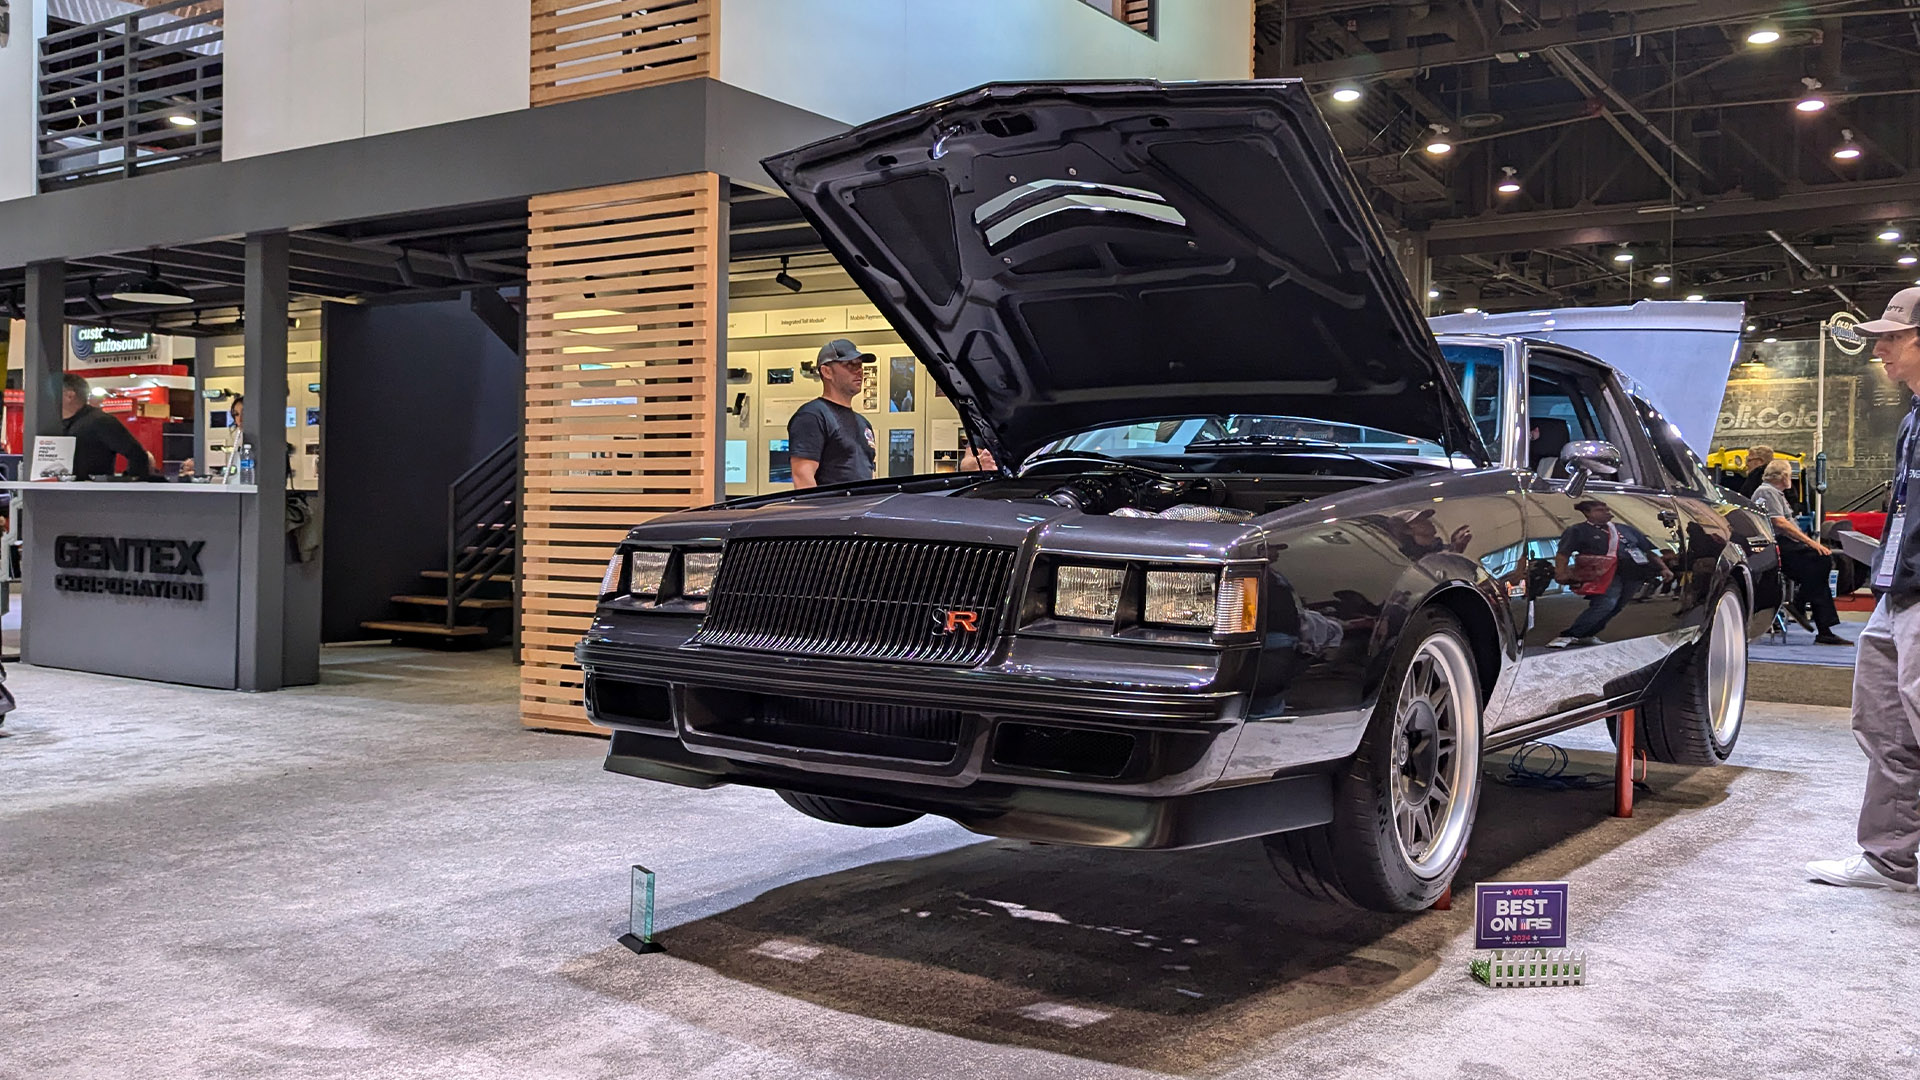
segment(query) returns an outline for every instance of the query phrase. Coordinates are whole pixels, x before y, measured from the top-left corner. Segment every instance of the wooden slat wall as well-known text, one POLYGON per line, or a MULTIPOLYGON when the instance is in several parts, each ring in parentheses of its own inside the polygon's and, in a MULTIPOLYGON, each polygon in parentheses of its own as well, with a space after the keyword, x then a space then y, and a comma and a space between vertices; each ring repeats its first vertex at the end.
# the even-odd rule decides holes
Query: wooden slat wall
POLYGON ((715 40, 717 0, 532 0, 531 101, 535 106, 664 82, 717 75, 715 40))
POLYGON ((605 564, 629 528, 657 514, 714 501, 720 352, 719 178, 711 173, 538 197, 530 201, 524 532, 522 554, 522 721, 529 727, 596 732, 585 720, 572 650, 590 621, 605 564))

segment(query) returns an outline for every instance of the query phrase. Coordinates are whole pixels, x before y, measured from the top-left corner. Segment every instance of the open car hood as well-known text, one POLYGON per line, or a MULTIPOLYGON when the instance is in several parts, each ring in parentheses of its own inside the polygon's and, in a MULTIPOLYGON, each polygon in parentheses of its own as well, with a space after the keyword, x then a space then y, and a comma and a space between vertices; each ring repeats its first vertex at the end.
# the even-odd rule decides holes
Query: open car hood
POLYGON ((1474 313, 1438 317, 1430 321, 1437 333, 1467 332, 1531 338, 1561 344, 1599 358, 1636 384, 1648 401, 1680 431, 1683 440, 1704 460, 1716 426, 1730 370, 1738 355, 1745 319, 1745 304, 1734 302, 1641 301, 1625 307, 1553 309, 1498 314, 1474 313))
POLYGON ((1366 202, 1303 85, 1295 79, 1221 84, 1098 83, 984 86, 771 158, 764 165, 961 411, 974 435, 1009 465, 1056 437, 1105 425, 1176 415, 1249 413, 1303 416, 1374 427, 1429 440, 1484 462, 1484 453, 1435 343, 1366 202))

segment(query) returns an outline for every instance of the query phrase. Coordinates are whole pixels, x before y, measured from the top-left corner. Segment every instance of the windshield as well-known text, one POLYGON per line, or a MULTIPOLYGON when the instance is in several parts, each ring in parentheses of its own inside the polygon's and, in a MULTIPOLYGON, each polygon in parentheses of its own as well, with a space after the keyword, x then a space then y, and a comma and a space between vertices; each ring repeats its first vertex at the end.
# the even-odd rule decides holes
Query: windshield
POLYGON ((1054 441, 1036 451, 1034 457, 1079 453, 1117 457, 1180 454, 1190 451, 1222 452, 1271 450, 1292 441, 1331 444, 1345 450, 1372 456, 1410 456, 1446 459, 1446 452, 1437 443, 1370 427, 1289 416, 1236 414, 1168 418, 1094 429, 1054 441), (1245 447, 1233 444, 1244 439, 1245 447))

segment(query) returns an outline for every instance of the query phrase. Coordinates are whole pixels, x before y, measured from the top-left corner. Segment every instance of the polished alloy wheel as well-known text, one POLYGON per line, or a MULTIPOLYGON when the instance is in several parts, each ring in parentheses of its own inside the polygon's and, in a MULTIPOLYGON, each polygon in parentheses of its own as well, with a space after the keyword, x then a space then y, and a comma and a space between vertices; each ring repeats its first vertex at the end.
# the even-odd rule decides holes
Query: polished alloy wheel
POLYGON ((1472 664, 1460 643, 1449 635, 1436 635, 1423 642, 1409 666, 1402 686, 1394 732, 1390 794, 1396 836, 1402 854, 1413 873, 1428 878, 1447 872, 1467 840, 1474 806, 1473 787, 1478 781, 1480 729, 1479 702, 1473 688, 1472 664))
POLYGON ((1722 748, 1730 744, 1738 733, 1744 711, 1748 657, 1744 610, 1737 596, 1730 591, 1722 593, 1715 607, 1706 647, 1709 651, 1707 674, 1709 715, 1714 739, 1722 748))

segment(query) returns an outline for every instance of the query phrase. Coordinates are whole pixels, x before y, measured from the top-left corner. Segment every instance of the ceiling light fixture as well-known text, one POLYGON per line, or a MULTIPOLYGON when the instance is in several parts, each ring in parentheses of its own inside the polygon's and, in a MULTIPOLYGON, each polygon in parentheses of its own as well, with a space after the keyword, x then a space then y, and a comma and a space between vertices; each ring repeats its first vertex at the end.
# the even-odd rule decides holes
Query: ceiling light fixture
POLYGON ((1445 137, 1450 129, 1446 125, 1435 123, 1430 125, 1433 134, 1429 141, 1424 148, 1429 155, 1442 156, 1451 152, 1454 148, 1452 143, 1445 137))
POLYGON ((1824 96, 1818 93, 1822 85, 1820 80, 1809 76, 1801 80, 1808 93, 1794 104, 1795 110, 1803 114, 1814 114, 1824 111, 1829 103, 1824 96))
POLYGON ((1521 185, 1517 179, 1517 171, 1515 167, 1509 166, 1502 166, 1503 177, 1497 187, 1498 192, 1502 194, 1514 194, 1521 191, 1521 185))
POLYGON ((1463 314, 1476 314, 1480 313, 1481 309, 1475 306, 1469 306, 1462 309, 1463 314))
POLYGON ((1862 149, 1855 141, 1853 132, 1849 129, 1843 129, 1843 142, 1833 150, 1832 157, 1836 160, 1847 162, 1858 160, 1862 155, 1862 149))
POLYGON ((1659 267, 1651 277, 1652 283, 1658 285, 1667 285, 1673 280, 1672 276, 1668 268, 1664 267, 1659 267))
POLYGON ((194 127, 198 125, 198 120, 191 116, 183 114, 172 114, 167 117, 168 122, 176 126, 185 128, 190 127, 194 127))
POLYGON ((1705 300, 1704 294, 1698 293, 1691 293, 1686 296, 1685 299, 1690 302, 1700 302, 1705 300))
POLYGON ((1912 266, 1920 262, 1920 255, 1916 255, 1910 251, 1898 257, 1897 263, 1902 266, 1912 266))
POLYGON ((1436 299, 1441 296, 1441 292, 1437 289, 1429 289, 1427 293, 1428 299, 1436 299))
POLYGON ((1633 262, 1635 257, 1632 252, 1623 246, 1613 257, 1614 262, 1622 264, 1627 264, 1633 262))
POLYGON ((1337 87, 1332 91, 1330 96, 1333 101, 1342 104, 1352 104, 1358 102, 1364 94, 1357 86, 1350 84, 1344 84, 1337 87))
POLYGON ((128 303, 171 306, 193 303, 193 298, 183 288, 159 276, 156 263, 150 263, 149 272, 143 277, 127 281, 116 288, 111 295, 113 299, 128 303))
POLYGON ((1757 323, 1748 323, 1745 328, 1746 332, 1751 333, 1757 331, 1758 327, 1757 323))
POLYGON ((1881 241, 1891 243, 1898 242, 1903 239, 1903 234, 1899 228, 1890 225, 1877 234, 1877 238, 1881 241))
POLYGON ((1768 336, 1762 339, 1764 344, 1773 344, 1778 342, 1778 336, 1768 336))
POLYGON ((1748 44, 1763 46, 1775 44, 1781 40, 1782 34, 1778 28, 1770 24, 1762 23, 1752 28, 1745 37, 1748 44))
POLYGON ((781 256, 781 270, 774 276, 773 281, 784 288, 797 293, 803 289, 803 283, 788 272, 789 256, 781 256))

